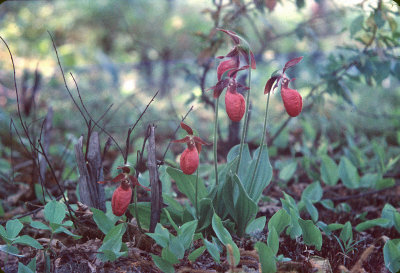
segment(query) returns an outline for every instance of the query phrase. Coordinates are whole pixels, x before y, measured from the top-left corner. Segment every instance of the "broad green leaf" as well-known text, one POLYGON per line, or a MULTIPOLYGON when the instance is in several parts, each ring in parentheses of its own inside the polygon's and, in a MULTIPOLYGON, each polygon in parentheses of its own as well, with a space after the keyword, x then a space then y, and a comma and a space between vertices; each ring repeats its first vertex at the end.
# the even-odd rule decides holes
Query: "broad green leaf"
POLYGON ((218 264, 220 263, 220 252, 216 244, 210 242, 205 239, 203 239, 203 242, 207 249, 207 250, 209 253, 218 264))
POLYGON ((157 223, 154 233, 146 233, 146 234, 155 240, 157 244, 164 248, 168 246, 170 235, 169 231, 165 228, 159 223, 157 223))
POLYGON ((253 220, 247 225, 246 230, 246 234, 250 234, 255 233, 262 232, 266 224, 266 217, 264 216, 257 218, 253 220))
MULTIPOLYGON (((242 157, 240 166, 239 171, 239 177, 242 178, 247 174, 248 168, 252 159, 250 153, 247 143, 243 145, 242 157)), ((232 164, 234 160, 238 157, 240 149, 240 144, 236 145, 237 146, 232 147, 227 156, 227 162, 232 164)), ((234 164, 235 166, 238 164, 234 164)))
POLYGON ((43 249, 43 247, 38 241, 31 237, 27 235, 22 235, 13 241, 13 244, 22 244, 27 245, 33 247, 37 249, 43 249))
POLYGON ((192 243, 193 237, 197 227, 198 222, 197 220, 193 220, 195 221, 188 222, 181 226, 180 230, 179 234, 180 233, 178 237, 182 244, 185 250, 189 248, 190 244, 192 243))
POLYGON ((48 222, 57 224, 61 224, 65 217, 66 213, 66 205, 62 203, 54 200, 49 202, 48 202, 44 208, 44 214, 45 218, 48 222))
POLYGON ((162 249, 161 258, 166 261, 167 261, 172 264, 176 264, 179 263, 179 260, 171 250, 168 249, 170 248, 164 248, 162 249))
MULTIPOLYGON (((240 253, 238 248, 236 244, 234 243, 230 234, 225 227, 224 227, 220 218, 217 214, 214 213, 212 221, 212 227, 218 238, 227 248, 229 244, 230 245, 231 245, 233 252, 234 260, 235 262, 235 266, 239 263, 240 259, 240 253)), ((227 252, 229 256, 230 255, 228 250, 227 252)))
POLYGON ((334 160, 333 160, 329 157, 325 155, 325 156, 322 157, 320 170, 321 174, 321 178, 324 183, 328 185, 333 186, 337 184, 339 178, 339 174, 338 167, 334 160))
POLYGON ((395 179, 393 178, 384 178, 382 179, 381 179, 377 182, 376 187, 377 190, 383 189, 387 188, 392 187, 395 185, 395 179))
POLYGON ((239 190, 239 196, 235 205, 235 215, 237 231, 238 237, 243 237, 247 224, 255 218, 258 208, 257 204, 248 196, 238 176, 233 174, 232 178, 239 190))
POLYGON ((175 270, 173 266, 169 261, 165 260, 157 255, 151 254, 153 261, 155 264, 162 272, 167 273, 175 273, 175 270))
POLYGON ((387 228, 391 228, 395 223, 395 214, 397 211, 392 205, 387 203, 382 210, 381 217, 382 218, 390 220, 388 221, 390 222, 386 224, 381 227, 387 228))
POLYGON ((377 226, 381 226, 381 227, 386 225, 391 222, 390 221, 390 220, 382 218, 378 218, 376 219, 368 220, 357 225, 355 228, 356 231, 361 232, 370 228, 377 226))
MULTIPOLYGON (((172 179, 175 180, 177 186, 179 191, 185 195, 190 200, 193 205, 195 204, 196 181, 196 175, 187 175, 185 174, 180 170, 174 168, 168 167, 167 172, 172 179)), ((208 193, 207 189, 205 188, 203 180, 199 178, 198 183, 198 197, 197 195, 198 200, 200 200, 207 197, 208 193)))
POLYGON ((100 230, 105 234, 106 234, 111 230, 109 229, 113 228, 116 222, 116 218, 115 221, 108 218, 104 212, 100 210, 95 208, 91 208, 91 210, 93 213, 93 219, 97 225, 100 230))
POLYGON ((259 256, 259 260, 261 265, 261 272, 264 273, 272 273, 277 271, 275 256, 273 252, 269 246, 262 242, 257 242, 254 247, 257 251, 259 256))
POLYGON ((323 191, 319 182, 317 181, 307 186, 305 190, 304 190, 302 194, 302 198, 303 200, 306 199, 312 203, 318 202, 321 200, 323 193, 323 191))
POLYGON ((208 198, 204 198, 200 200, 199 205, 199 210, 200 218, 198 224, 198 230, 200 231, 210 226, 212 220, 212 216, 214 213, 214 208, 212 202, 212 200, 208 198))
MULTIPOLYGON (((119 225, 113 227, 106 235, 101 246, 98 251, 100 252, 104 252, 104 254, 107 254, 103 251, 109 251, 115 254, 120 252, 121 246, 122 246, 123 224, 119 224, 119 225)), ((116 259, 118 257, 109 257, 111 261, 116 259)), ((102 256, 103 255, 99 254, 98 255, 98 256, 101 260, 102 256)))
MULTIPOLYGON (((150 225, 151 207, 151 203, 149 202, 138 202, 137 205, 139 219, 141 224, 143 228, 148 229, 150 225)), ((135 205, 136 204, 132 203, 128 206, 128 208, 131 214, 135 216, 135 205)), ((168 223, 168 220, 164 213, 161 213, 161 217, 160 222, 163 223, 168 223)))
POLYGON ((18 254, 19 252, 18 248, 14 246, 10 245, 0 245, 0 251, 2 251, 11 255, 19 257, 24 257, 24 255, 20 255, 18 254))
POLYGON ((355 189, 359 187, 360 182, 360 178, 359 176, 356 168, 351 162, 348 158, 343 156, 340 161, 339 168, 339 176, 346 187, 350 189, 355 189))
POLYGON ((305 202, 306 208, 311 217, 314 222, 317 222, 318 220, 319 214, 317 209, 309 200, 305 200, 305 202))
POLYGON ((304 220, 300 218, 299 217, 298 222, 302 230, 303 240, 305 244, 310 245, 314 245, 318 251, 320 251, 322 246, 322 236, 321 232, 314 224, 311 220, 304 220))
MULTIPOLYGON (((291 208, 290 209, 290 222, 289 226, 287 230, 287 234, 289 234, 292 239, 296 238, 302 234, 302 229, 300 225, 299 224, 299 218, 300 220, 298 213, 295 209, 291 208)), ((310 220, 309 220, 309 221, 313 222, 310 220)))
POLYGON ((271 231, 270 229, 268 234, 267 241, 269 247, 270 247, 274 255, 276 255, 279 249, 279 236, 274 227, 271 227, 271 231))
POLYGON ((250 165, 247 170, 247 173, 245 177, 239 176, 239 177, 243 184, 243 186, 249 197, 257 204, 262 195, 263 190, 267 187, 271 180, 272 176, 272 167, 270 163, 268 153, 268 149, 266 145, 263 145, 263 147, 256 173, 252 182, 253 175, 255 168, 258 155, 260 151, 260 146, 254 153, 253 158, 250 165))
POLYGON ((341 229, 345 226, 344 225, 339 223, 331 223, 333 224, 329 224, 328 227, 330 231, 333 231, 341 229))
POLYGON ((347 243, 352 241, 353 239, 352 227, 350 222, 348 220, 344 225, 344 226, 341 231, 340 236, 339 236, 341 240, 347 244, 347 243))
POLYGON ((279 236, 283 230, 290 224, 290 217, 288 213, 283 209, 281 209, 275 213, 270 219, 268 223, 268 230, 271 230, 272 226, 276 231, 279 236))
POLYGON ((13 219, 15 220, 8 220, 6 224, 6 234, 7 238, 11 240, 16 237, 18 236, 23 227, 23 224, 17 219, 13 219))
POLYGON ((400 252, 399 247, 394 244, 393 241, 394 240, 390 240, 385 243, 383 250, 385 266, 393 273, 399 272, 400 268, 400 252))
POLYGON ((188 255, 188 257, 189 261, 194 262, 195 262, 197 258, 201 256, 206 249, 206 246, 202 246, 198 248, 188 255))
POLYGON ((70 231, 64 227, 62 226, 58 227, 54 232, 55 233, 64 233, 72 237, 74 238, 72 239, 78 239, 82 238, 82 236, 74 234, 70 231))
POLYGON ((221 192, 222 198, 224 202, 227 213, 235 220, 235 223, 237 221, 236 214, 235 205, 237 201, 237 199, 239 195, 239 191, 233 180, 233 178, 231 174, 227 174, 225 182, 223 186, 223 191, 221 192))
POLYGON ((360 187, 367 188, 375 188, 378 183, 382 178, 382 177, 380 174, 376 173, 367 173, 363 175, 360 180, 360 187))
POLYGON ((168 247, 171 252, 179 259, 181 259, 184 257, 185 249, 183 243, 179 237, 176 237, 172 235, 170 237, 169 245, 168 247))
POLYGON ((36 272, 32 270, 27 266, 26 266, 20 262, 18 264, 18 272, 16 273, 34 273, 36 272))
POLYGON ((292 162, 286 165, 280 170, 279 174, 279 178, 284 181, 288 181, 292 178, 296 171, 297 167, 297 162, 292 162))
POLYGON ((358 32, 361 30, 362 30, 364 20, 364 16, 362 15, 361 15, 357 17, 351 22, 349 30, 350 30, 350 36, 352 37, 358 32))

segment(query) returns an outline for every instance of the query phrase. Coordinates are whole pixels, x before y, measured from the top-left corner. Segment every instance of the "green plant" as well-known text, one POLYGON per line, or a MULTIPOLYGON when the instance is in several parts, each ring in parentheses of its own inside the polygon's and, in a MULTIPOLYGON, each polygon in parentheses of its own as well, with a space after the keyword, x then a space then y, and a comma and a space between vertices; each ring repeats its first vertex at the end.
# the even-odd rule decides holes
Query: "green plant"
POLYGON ((342 251, 343 259, 345 263, 347 257, 349 253, 358 250, 354 247, 358 244, 364 240, 354 241, 353 238, 352 225, 348 220, 343 226, 340 234, 339 237, 338 237, 334 235, 342 251))
POLYGON ((19 236, 19 234, 23 228, 23 224, 17 219, 7 221, 6 227, 0 226, 0 238, 7 244, 3 245, 0 245, 0 251, 16 256, 19 256, 19 252, 18 248, 13 245, 20 244, 27 245, 33 247, 37 249, 43 249, 42 245, 29 235, 25 235, 19 236))

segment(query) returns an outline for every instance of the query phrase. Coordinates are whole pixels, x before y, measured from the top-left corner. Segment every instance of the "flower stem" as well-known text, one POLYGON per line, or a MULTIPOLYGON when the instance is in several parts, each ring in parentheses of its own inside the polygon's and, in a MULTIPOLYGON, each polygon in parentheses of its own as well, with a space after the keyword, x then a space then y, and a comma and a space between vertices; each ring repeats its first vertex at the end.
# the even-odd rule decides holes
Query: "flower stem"
POLYGON ((198 204, 198 184, 199 172, 197 168, 196 174, 195 195, 195 204, 196 214, 196 218, 199 219, 198 204))
POLYGON ((216 98, 215 111, 214 131, 214 143, 213 147, 214 155, 214 160, 215 178, 215 186, 218 187, 218 178, 217 159, 217 146, 218 140, 217 142, 218 120, 218 110, 219 102, 219 98, 220 97, 216 98))
POLYGON ((266 132, 266 128, 268 115, 269 102, 270 98, 270 92, 269 92, 267 97, 267 101, 266 105, 264 121, 263 132, 261 141, 260 145, 260 149, 258 154, 254 172, 253 173, 252 178, 250 184, 250 188, 249 193, 251 193, 253 186, 254 178, 255 178, 259 163, 261 155, 263 149, 266 132))
POLYGON ((241 159, 242 155, 243 149, 244 144, 247 133, 249 114, 250 95, 251 89, 251 63, 250 52, 249 55, 250 65, 248 74, 249 79, 248 82, 249 82, 248 86, 249 88, 246 100, 246 105, 245 118, 242 133, 240 145, 239 156, 238 163, 236 169, 236 174, 238 174, 240 166, 241 159))
POLYGON ((143 232, 140 222, 138 215, 137 200, 137 186, 135 186, 134 189, 134 200, 135 212, 135 216, 140 232, 142 232, 143 234, 143 232))

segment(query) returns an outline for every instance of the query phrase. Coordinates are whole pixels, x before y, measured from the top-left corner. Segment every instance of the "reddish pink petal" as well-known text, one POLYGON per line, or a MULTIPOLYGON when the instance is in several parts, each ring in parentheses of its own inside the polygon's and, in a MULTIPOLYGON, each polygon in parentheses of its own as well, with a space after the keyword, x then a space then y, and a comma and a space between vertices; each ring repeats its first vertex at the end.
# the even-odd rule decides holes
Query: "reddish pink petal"
POLYGON ((221 31, 229 35, 234 42, 235 44, 239 44, 240 42, 240 40, 236 33, 234 31, 226 30, 218 28, 216 29, 220 31, 221 31))
POLYGON ((280 78, 280 75, 275 75, 277 76, 272 76, 267 82, 264 89, 264 94, 266 94, 270 92, 274 83, 276 83, 274 82, 280 78))
POLYGON ((302 98, 300 94, 299 94, 297 90, 288 88, 286 87, 282 87, 281 92, 282 99, 286 110, 289 115, 289 116, 294 117, 298 116, 302 110, 302 98))
POLYGON ((123 173, 130 173, 130 168, 127 166, 120 166, 116 168, 118 169, 122 169, 123 173))
POLYGON ((217 69, 217 76, 218 80, 221 80, 222 76, 227 72, 227 76, 230 77, 233 69, 238 68, 239 63, 234 59, 236 58, 230 58, 230 59, 223 61, 220 63, 217 69))
POLYGON ((193 135, 193 131, 191 127, 186 124, 182 122, 180 124, 181 128, 185 130, 189 135, 193 135))
POLYGON ((122 173, 120 174, 119 174, 110 181, 113 182, 118 182, 122 181, 125 177, 126 176, 122 173))
POLYGON ((195 136, 193 138, 196 144, 197 143, 198 143, 202 145, 210 145, 213 143, 205 141, 200 138, 201 137, 195 136))
POLYGON ((300 57, 299 57, 292 59, 286 63, 283 69, 283 73, 285 73, 286 70, 291 67, 295 65, 300 62, 303 58, 302 56, 300 57))
POLYGON ((183 138, 178 140, 172 140, 173 143, 188 143, 190 141, 190 137, 188 136, 187 136, 183 138))
POLYGON ((132 181, 133 186, 139 186, 146 190, 146 191, 150 191, 151 189, 147 187, 142 185, 138 182, 137 178, 133 176, 129 176, 131 181, 132 181))
POLYGON ((228 78, 218 81, 216 85, 208 89, 208 90, 212 89, 214 92, 213 91, 213 96, 214 98, 218 98, 226 87, 228 86, 229 82, 229 78, 228 78))
MULTIPOLYGON (((249 60, 248 51, 244 48, 242 47, 241 46, 239 50, 241 54, 245 60, 245 62, 248 64, 246 65, 250 65, 249 60)), ((256 63, 254 55, 252 51, 250 51, 251 68, 254 69, 256 69, 256 63)))
POLYGON ((231 120, 235 122, 239 122, 242 118, 245 112, 245 106, 246 104, 243 96, 239 93, 235 91, 233 92, 227 91, 225 97, 226 113, 227 111, 228 116, 231 120))

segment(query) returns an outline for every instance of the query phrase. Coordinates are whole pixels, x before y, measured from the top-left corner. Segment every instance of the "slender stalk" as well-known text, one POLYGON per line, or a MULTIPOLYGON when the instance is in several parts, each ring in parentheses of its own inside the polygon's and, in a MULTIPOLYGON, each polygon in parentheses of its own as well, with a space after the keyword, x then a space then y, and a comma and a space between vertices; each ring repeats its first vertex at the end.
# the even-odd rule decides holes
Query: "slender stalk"
POLYGON ((236 174, 238 174, 240 166, 241 159, 242 155, 243 149, 244 144, 247 133, 249 114, 250 95, 251 89, 251 63, 250 52, 249 54, 249 58, 250 62, 249 73, 248 71, 249 78, 248 82, 249 82, 248 86, 249 88, 246 100, 246 107, 244 124, 242 132, 241 140, 240 145, 239 156, 238 163, 236 169, 236 174))
POLYGON ((199 173, 197 168, 196 174, 195 195, 195 202, 196 216, 198 220, 199 218, 198 203, 198 183, 199 173))
POLYGON ((140 220, 138 216, 137 199, 137 186, 135 186, 134 189, 134 198, 135 212, 135 216, 140 232, 143 233, 142 226, 141 228, 140 220))
POLYGON ((219 100, 219 96, 216 100, 215 111, 214 131, 214 143, 213 147, 214 155, 214 160, 215 178, 215 186, 218 187, 218 180, 217 157, 217 140, 218 122, 218 112, 219 100))
POLYGON ((266 105, 264 121, 262 138, 261 140, 259 153, 258 154, 254 172, 253 173, 252 178, 250 184, 250 188, 249 193, 251 193, 253 188, 253 183, 255 178, 259 163, 261 155, 263 149, 266 132, 266 128, 268 115, 269 102, 270 98, 270 93, 272 92, 269 92, 267 97, 267 101, 266 105))

